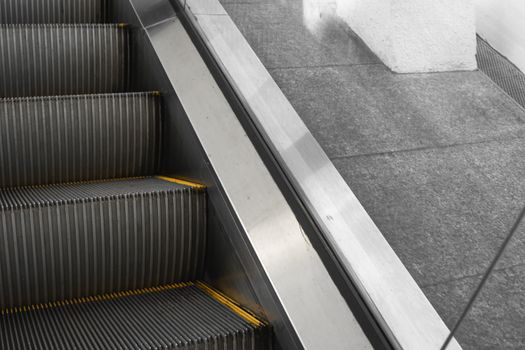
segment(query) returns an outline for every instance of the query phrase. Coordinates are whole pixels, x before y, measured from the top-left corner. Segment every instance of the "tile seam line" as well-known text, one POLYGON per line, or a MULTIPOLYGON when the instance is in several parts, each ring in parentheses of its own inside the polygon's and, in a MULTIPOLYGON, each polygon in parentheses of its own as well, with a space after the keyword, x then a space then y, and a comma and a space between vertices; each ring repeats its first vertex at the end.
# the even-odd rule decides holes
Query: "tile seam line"
POLYGON ((198 16, 206 16, 219 17, 230 16, 226 13, 200 13, 192 12, 190 7, 189 11, 193 14, 191 15, 198 16))
MULTIPOLYGON (((456 282, 471 278, 473 278, 483 276, 484 272, 480 272, 482 273, 471 274, 443 280, 431 283, 426 284, 422 284, 420 288, 422 289, 425 288, 434 287, 440 285, 446 284, 452 282, 456 282)), ((495 272, 500 272, 512 269, 517 267, 524 266, 525 266, 525 262, 521 262, 523 263, 519 263, 499 268, 498 268, 492 271, 495 272)))
POLYGON ((511 142, 525 139, 525 136, 517 136, 519 137, 507 138, 495 139, 472 142, 452 144, 448 145, 439 145, 433 146, 399 150, 380 152, 360 154, 351 155, 341 155, 328 157, 332 160, 349 159, 355 158, 388 155, 393 155, 397 154, 414 152, 423 151, 444 149, 451 148, 460 148, 465 146, 474 145, 480 145, 501 142, 511 142))
POLYGON ((371 62, 369 63, 358 63, 338 64, 316 65, 295 66, 273 67, 265 67, 267 70, 272 71, 283 70, 304 69, 312 69, 333 68, 337 68, 341 67, 343 68, 348 67, 371 66, 384 66, 384 63, 371 62))

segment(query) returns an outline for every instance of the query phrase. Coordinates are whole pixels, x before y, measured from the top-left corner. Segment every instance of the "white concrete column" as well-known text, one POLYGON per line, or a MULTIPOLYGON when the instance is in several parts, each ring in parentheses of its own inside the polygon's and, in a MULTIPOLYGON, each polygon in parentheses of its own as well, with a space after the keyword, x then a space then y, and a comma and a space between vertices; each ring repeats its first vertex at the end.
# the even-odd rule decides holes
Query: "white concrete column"
POLYGON ((383 62, 395 72, 404 73, 473 70, 477 68, 475 57, 476 49, 474 0, 337 0, 337 12, 379 57, 383 62))

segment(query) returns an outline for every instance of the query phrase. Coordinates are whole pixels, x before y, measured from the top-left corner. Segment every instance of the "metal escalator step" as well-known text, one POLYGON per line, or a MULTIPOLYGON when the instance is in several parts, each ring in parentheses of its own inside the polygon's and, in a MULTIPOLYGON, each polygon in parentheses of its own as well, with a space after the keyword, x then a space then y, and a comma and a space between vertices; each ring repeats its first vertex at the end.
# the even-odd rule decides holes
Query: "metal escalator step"
POLYGON ((125 26, 116 24, 60 25, 0 25, 0 89, 0 97, 13 97, 124 92, 128 86, 129 78, 129 33, 125 26))
POLYGON ((0 189, 0 309, 82 297, 124 290, 131 290, 158 285, 197 279, 203 269, 206 234, 206 205, 205 192, 200 188, 185 186, 155 178, 141 178, 47 186, 0 189))
POLYGON ((39 305, 0 315, 0 344, 2 349, 37 349, 41 350, 74 349, 80 350, 105 349, 137 350, 141 349, 158 350, 163 349, 256 350, 271 349, 271 331, 266 324, 252 316, 246 317, 247 311, 236 312, 212 293, 208 293, 209 287, 198 284, 189 283, 180 285, 173 285, 134 292, 129 292, 58 303, 54 305, 39 305))
POLYGON ((103 23, 107 21, 107 0, 0 0, 0 23, 11 24, 44 23, 103 23))
POLYGON ((121 94, 89 95, 0 99, 0 182, 0 187, 8 187, 139 176, 152 175, 156 173, 160 159, 161 115, 160 98, 157 93, 127 93, 121 94))

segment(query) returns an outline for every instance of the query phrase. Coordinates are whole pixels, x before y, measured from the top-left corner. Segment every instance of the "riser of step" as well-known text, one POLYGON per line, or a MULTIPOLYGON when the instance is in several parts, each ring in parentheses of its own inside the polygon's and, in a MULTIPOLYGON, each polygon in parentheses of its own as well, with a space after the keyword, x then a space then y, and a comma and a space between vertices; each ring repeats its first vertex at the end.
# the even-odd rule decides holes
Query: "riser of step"
POLYGON ((0 97, 13 97, 78 94, 124 92, 129 85, 129 32, 124 26, 114 24, 94 25, 79 25, 0 25, 0 77, 0 97))
POLYGON ((130 93, 126 94, 93 95, 35 98, 0 99, 0 182, 0 187, 7 187, 139 176, 152 175, 156 173, 160 159, 161 111, 160 97, 155 93, 130 93))
POLYGON ((103 23, 107 21, 107 0, 0 0, 0 23, 14 24, 39 23, 103 23))
POLYGON ((61 185, 37 188, 0 189, 0 309, 56 301, 124 290, 130 290, 190 280, 200 277, 204 263, 206 224, 206 201, 204 191, 152 178, 92 183, 61 185))

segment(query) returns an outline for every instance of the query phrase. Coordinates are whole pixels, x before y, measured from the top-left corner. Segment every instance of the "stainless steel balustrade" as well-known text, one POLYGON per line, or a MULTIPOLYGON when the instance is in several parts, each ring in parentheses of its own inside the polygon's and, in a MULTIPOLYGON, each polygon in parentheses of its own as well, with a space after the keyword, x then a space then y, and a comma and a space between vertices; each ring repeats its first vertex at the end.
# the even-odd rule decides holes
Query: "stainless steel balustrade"
MULTIPOLYGON (((278 87, 220 4, 218 0, 177 0, 198 32, 221 69, 275 158, 325 237, 334 253, 357 288, 394 347, 398 349, 439 349, 450 332, 416 283, 331 162, 278 87)), ((460 349, 459 344, 453 339, 448 349, 460 349)))

